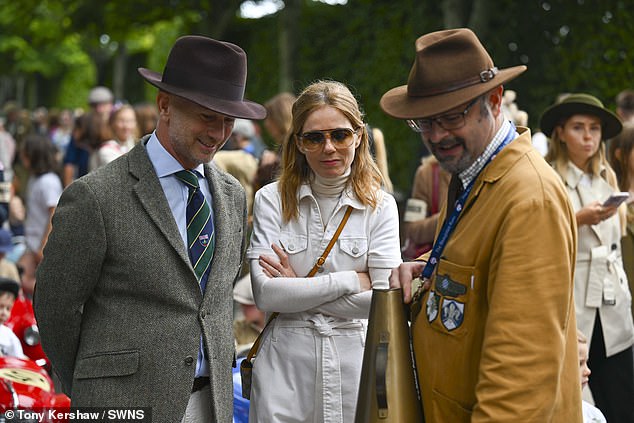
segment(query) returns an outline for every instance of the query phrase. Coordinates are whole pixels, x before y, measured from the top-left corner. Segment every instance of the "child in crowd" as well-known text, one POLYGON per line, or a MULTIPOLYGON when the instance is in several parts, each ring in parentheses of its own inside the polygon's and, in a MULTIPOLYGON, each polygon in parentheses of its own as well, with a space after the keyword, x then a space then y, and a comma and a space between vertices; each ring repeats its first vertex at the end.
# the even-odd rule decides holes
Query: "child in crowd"
MULTIPOLYGON (((587 385, 591 372, 587 364, 588 360, 589 350, 587 338, 585 336, 581 331, 577 330, 578 348, 580 371, 580 379, 583 390, 587 385)), ((584 400, 582 402, 584 423, 606 423, 606 419, 600 410, 593 405, 584 400)))
POLYGON ((23 358, 24 356, 21 344, 18 338, 9 327, 5 326, 5 322, 9 319, 13 306, 18 295, 20 286, 17 281, 4 277, 0 277, 0 355, 5 356, 11 356, 23 358))

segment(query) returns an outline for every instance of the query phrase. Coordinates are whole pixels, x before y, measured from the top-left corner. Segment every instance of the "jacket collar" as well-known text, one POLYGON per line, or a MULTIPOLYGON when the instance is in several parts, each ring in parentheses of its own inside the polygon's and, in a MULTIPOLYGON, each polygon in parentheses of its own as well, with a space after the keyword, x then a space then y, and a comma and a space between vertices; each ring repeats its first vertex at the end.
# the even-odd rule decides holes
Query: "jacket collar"
MULTIPOLYGON (((361 202, 356 196, 351 186, 347 185, 342 194, 339 202, 340 206, 347 206, 349 205, 356 209, 365 209, 366 205, 361 202)), ((300 202, 306 198, 310 198, 316 202, 316 198, 315 198, 309 183, 303 183, 299 189, 298 197, 300 202)))
MULTIPOLYGON (((567 166, 567 170, 565 175, 564 180, 567 186, 573 189, 576 189, 585 173, 575 165, 569 161, 567 166)), ((607 168, 601 163, 599 172, 600 176, 604 178, 607 168)))

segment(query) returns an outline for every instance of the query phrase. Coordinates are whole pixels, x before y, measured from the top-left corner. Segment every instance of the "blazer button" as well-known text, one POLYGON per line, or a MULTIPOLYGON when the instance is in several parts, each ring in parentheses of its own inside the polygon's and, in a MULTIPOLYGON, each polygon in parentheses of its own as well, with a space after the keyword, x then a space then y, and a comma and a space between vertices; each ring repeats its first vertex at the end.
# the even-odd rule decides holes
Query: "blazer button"
POLYGON ((617 250, 617 248, 618 248, 616 243, 613 243, 611 246, 611 250, 617 250))
POLYGON ((193 364, 194 360, 192 356, 187 356, 184 361, 185 363, 185 365, 190 366, 193 364))
POLYGON ((204 311, 201 311, 201 317, 204 319, 206 316, 206 311, 202 310, 204 311))

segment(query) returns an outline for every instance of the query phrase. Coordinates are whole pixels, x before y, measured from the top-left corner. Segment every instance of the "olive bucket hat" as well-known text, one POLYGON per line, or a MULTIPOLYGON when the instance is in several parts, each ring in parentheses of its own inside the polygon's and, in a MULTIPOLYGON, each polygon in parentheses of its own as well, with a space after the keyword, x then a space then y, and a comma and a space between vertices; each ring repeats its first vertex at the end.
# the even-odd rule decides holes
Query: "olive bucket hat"
POLYGON ((601 101, 597 98, 591 95, 583 93, 575 93, 564 97, 560 102, 549 107, 542 115, 540 121, 540 129, 546 136, 550 137, 555 127, 557 126, 570 116, 578 114, 596 116, 600 118, 602 125, 602 139, 608 139, 613 137, 622 131, 622 124, 619 118, 612 112, 604 107, 601 101))

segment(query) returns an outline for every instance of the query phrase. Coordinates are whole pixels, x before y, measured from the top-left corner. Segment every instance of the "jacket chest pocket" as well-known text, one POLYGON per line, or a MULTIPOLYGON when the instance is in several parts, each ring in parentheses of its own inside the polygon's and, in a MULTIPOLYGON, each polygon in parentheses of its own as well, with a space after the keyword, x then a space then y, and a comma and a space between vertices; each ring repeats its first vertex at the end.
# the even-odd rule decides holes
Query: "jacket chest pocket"
POLYGON ((288 255, 291 256, 304 252, 307 248, 307 236, 303 235, 294 234, 288 233, 282 233, 280 236, 280 240, 288 255))
POLYGON ((368 246, 367 238, 363 237, 341 237, 338 241, 339 249, 348 256, 354 258, 358 258, 367 254, 368 246))
POLYGON ((475 321, 476 308, 475 293, 475 271, 474 267, 460 265, 441 259, 430 290, 423 299, 422 309, 418 319, 425 319, 436 330, 452 336, 462 336, 469 332, 475 321))

